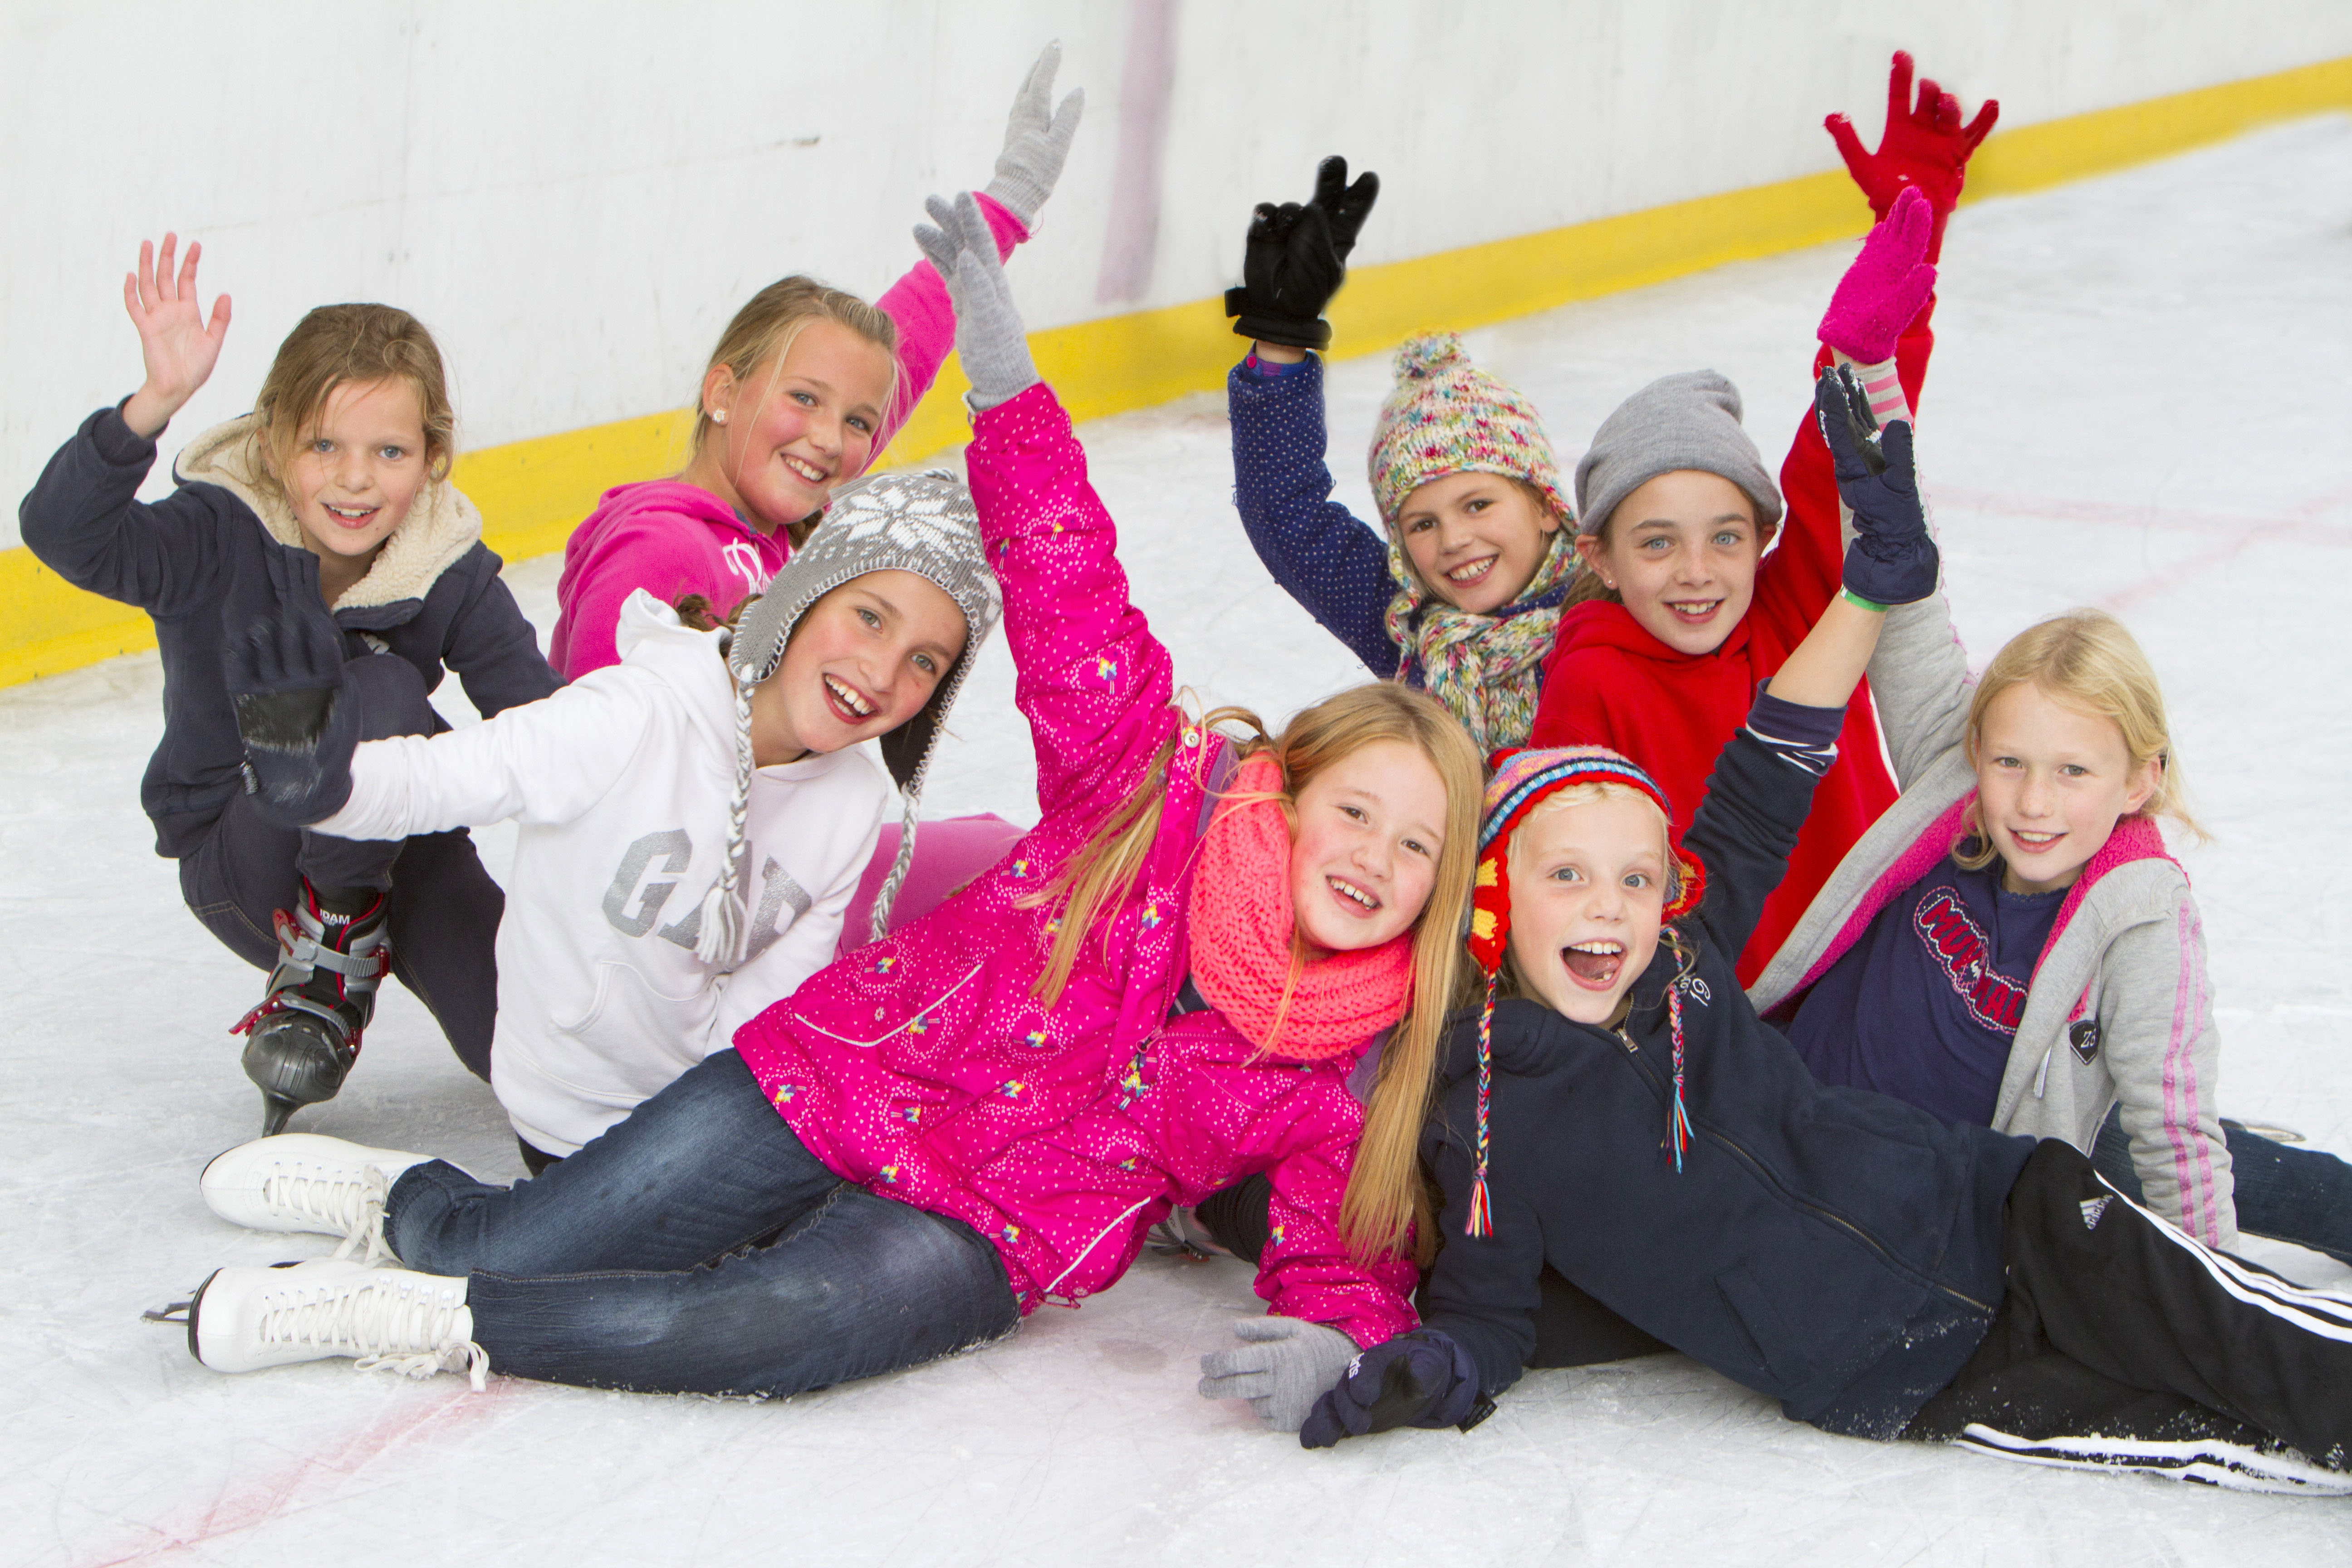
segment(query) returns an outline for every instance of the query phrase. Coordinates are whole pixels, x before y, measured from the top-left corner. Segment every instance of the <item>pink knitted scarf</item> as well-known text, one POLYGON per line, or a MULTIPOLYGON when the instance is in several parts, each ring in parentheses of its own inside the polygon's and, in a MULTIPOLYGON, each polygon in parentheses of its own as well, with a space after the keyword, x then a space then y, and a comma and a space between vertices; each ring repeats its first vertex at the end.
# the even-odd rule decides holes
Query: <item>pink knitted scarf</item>
MULTIPOLYGON (((1293 982, 1291 958, 1296 919, 1289 886, 1291 833, 1278 800, 1264 799, 1221 805, 1203 837, 1190 894, 1190 958, 1196 988, 1254 1045, 1288 1060, 1318 1061, 1361 1042, 1402 1016, 1412 997, 1412 933, 1409 931, 1378 948, 1333 953, 1305 963, 1293 982)), ((1279 795, 1280 768, 1270 754, 1259 752, 1237 768, 1228 787, 1233 795, 1279 795)))

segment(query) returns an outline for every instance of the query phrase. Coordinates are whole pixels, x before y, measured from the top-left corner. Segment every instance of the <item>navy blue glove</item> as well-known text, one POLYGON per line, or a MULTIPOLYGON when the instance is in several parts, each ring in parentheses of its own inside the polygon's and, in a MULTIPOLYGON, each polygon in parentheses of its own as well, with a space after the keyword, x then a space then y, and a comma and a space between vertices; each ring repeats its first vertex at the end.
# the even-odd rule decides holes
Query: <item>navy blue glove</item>
POLYGON ((1843 584, 1851 595, 1881 608, 1928 598, 1937 586, 1940 559, 1917 491, 1911 423, 1897 419, 1880 431, 1865 395, 1848 366, 1825 367, 1816 384, 1816 416, 1832 458, 1839 494, 1854 519, 1856 536, 1843 558, 1843 584))
POLYGON ((1358 1353, 1339 1383, 1320 1397, 1299 1430, 1302 1447, 1332 1447, 1344 1438, 1389 1430, 1402 1425, 1433 1429, 1454 1425, 1465 1433, 1493 1412, 1493 1403, 1483 1395, 1478 1372, 1467 1351, 1442 1331, 1422 1328, 1358 1353))
POLYGON ((1345 264, 1364 220, 1378 197, 1379 177, 1368 171, 1349 185, 1345 158, 1333 156, 1319 166, 1315 197, 1307 204, 1258 204, 1245 241, 1244 286, 1226 291, 1225 313, 1237 317, 1236 334, 1265 342, 1318 351, 1328 346, 1331 333, 1321 315, 1345 279, 1345 264))
POLYGON ((304 826, 330 816, 345 804, 351 792, 350 764, 357 742, 359 703, 342 700, 344 636, 326 607, 319 587, 316 558, 306 551, 281 548, 266 551, 266 574, 232 590, 223 668, 247 756, 247 787, 265 816, 286 826, 304 826))

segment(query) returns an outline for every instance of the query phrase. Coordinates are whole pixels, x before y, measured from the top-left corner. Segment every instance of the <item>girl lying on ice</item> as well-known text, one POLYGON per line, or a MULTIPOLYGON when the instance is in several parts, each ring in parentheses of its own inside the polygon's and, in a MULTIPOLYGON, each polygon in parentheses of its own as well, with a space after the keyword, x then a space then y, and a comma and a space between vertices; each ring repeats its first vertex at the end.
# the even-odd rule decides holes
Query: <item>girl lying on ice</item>
POLYGON ((1485 1006, 1449 1037, 1442 1100, 1424 1145, 1444 1191, 1445 1246, 1424 1290, 1425 1327, 1366 1352, 1318 1404, 1301 1434, 1310 1447, 1397 1426, 1475 1425, 1521 1372, 1547 1263, 1649 1332, 1826 1430, 1862 1436, 1953 1440, 1988 1454, 2053 1465, 2132 1468, 2251 1489, 2352 1492, 2352 1296, 2303 1289, 2192 1241, 2114 1191, 2074 1147, 1948 1121, 1886 1096, 1822 1086, 1736 985, 1730 966, 1787 857, 1877 634, 1882 610, 1933 592, 1937 561, 1911 480, 1909 425, 1896 422, 1872 449, 1860 403, 1825 375, 1820 398, 1859 528, 1842 596, 1784 665, 1727 746, 1681 847, 1655 781, 1623 756, 1597 748, 1520 751, 1503 760, 1488 790, 1470 948, 1489 980, 1485 1006))
POLYGON ((1168 657, 1133 605, 1069 421, 1035 374, 978 206, 967 195, 922 237, 956 293, 961 355, 973 384, 972 490, 1038 754, 1041 822, 1010 858, 924 919, 827 968, 572 1158, 511 1190, 483 1185, 446 1163, 319 1139, 264 1139, 215 1159, 203 1183, 215 1211, 257 1227, 380 1236, 405 1269, 331 1259, 213 1274, 188 1311, 192 1352, 223 1372, 342 1354, 626 1389, 782 1394, 893 1370, 1003 1335, 1045 1300, 1076 1302, 1118 1279, 1161 1215, 1251 1171, 1271 1172, 1278 1228, 1262 1260, 1258 1289, 1275 1307, 1255 1351, 1293 1393, 1277 1417, 1294 1425, 1352 1353, 1411 1327, 1418 1149, 1432 1059, 1458 963, 1481 771, 1468 740, 1433 700, 1390 684, 1349 691, 1303 710, 1276 739, 1227 735, 1176 709, 1168 657), (1393 1026, 1365 1106, 1346 1081, 1374 1037, 1393 1026))
POLYGON ((407 312, 380 304, 338 304, 310 311, 279 347, 249 414, 203 433, 180 454, 173 493, 152 506, 135 500, 168 421, 210 377, 229 324, 229 297, 220 296, 207 321, 198 304, 196 243, 174 276, 174 235, 157 255, 144 243, 124 300, 141 340, 146 379, 122 405, 96 412, 51 460, 20 509, 24 542, 67 582, 151 614, 165 673, 165 729, 141 788, 160 855, 177 860, 188 908, 233 952, 269 973, 263 999, 243 1020, 245 1069, 264 1093, 264 1132, 277 1132, 298 1107, 334 1097, 356 1059, 382 977, 390 972, 419 996, 471 1072, 489 1076, 497 982, 492 951, 504 900, 462 829, 354 841, 312 834, 268 818, 248 792, 223 649, 247 624, 307 614, 320 619, 342 721, 360 738, 431 734, 446 728, 427 700, 447 668, 486 716, 545 697, 561 684, 504 584, 472 502, 447 482, 455 429, 441 356, 428 331, 407 312))
MULTIPOLYGON (((590 672, 551 697, 457 731, 356 745, 345 714, 322 710, 332 642, 313 617, 256 626, 230 658, 262 810, 316 834, 362 840, 516 819, 515 897, 498 935, 501 992, 492 1080, 533 1173, 574 1152, 732 1037, 736 1027, 833 960, 851 898, 872 857, 894 783, 917 801, 936 735, 1000 607, 959 480, 937 472, 873 476, 839 491, 829 525, 788 563, 732 632, 692 630, 642 592, 622 609, 622 663, 590 672), (858 744, 877 740, 887 779, 858 744)), ((876 901, 885 918, 906 868, 900 863, 876 901)))

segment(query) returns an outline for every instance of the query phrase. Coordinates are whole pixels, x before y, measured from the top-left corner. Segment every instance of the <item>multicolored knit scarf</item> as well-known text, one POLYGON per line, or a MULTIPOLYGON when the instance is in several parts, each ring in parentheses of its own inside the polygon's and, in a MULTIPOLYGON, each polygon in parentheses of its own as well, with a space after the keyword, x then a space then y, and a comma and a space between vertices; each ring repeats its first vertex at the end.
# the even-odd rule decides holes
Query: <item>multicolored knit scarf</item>
POLYGON ((1335 953, 1294 966, 1295 912, 1290 892, 1291 829, 1278 800, 1284 785, 1279 763, 1263 751, 1244 763, 1231 779, 1231 804, 1221 805, 1204 837, 1193 876, 1189 905, 1191 974, 1201 994, 1254 1045, 1282 1059, 1318 1061, 1360 1043, 1402 1017, 1412 997, 1412 937, 1411 930, 1378 948, 1335 953))
POLYGON ((1398 676, 1425 687, 1458 718, 1483 752, 1527 742, 1537 710, 1542 663, 1553 647, 1564 599, 1579 564, 1570 528, 1563 526, 1521 595, 1492 615, 1471 614, 1425 595, 1391 529, 1389 553, 1391 576, 1400 585, 1385 614, 1384 629, 1403 653, 1398 676))

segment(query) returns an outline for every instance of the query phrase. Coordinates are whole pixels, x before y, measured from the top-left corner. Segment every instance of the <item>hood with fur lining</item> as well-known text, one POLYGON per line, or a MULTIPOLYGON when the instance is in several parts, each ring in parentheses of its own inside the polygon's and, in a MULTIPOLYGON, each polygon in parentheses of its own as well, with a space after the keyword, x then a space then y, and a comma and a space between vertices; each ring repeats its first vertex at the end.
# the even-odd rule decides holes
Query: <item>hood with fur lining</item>
MULTIPOLYGON (((334 603, 338 612, 422 599, 440 575, 481 541, 481 515, 469 500, 445 478, 428 480, 419 491, 407 517, 383 542, 365 575, 334 603)), ((247 414, 204 431, 184 447, 174 463, 175 480, 215 484, 235 495, 253 511, 274 540, 291 548, 307 548, 290 507, 262 477, 254 416, 247 414)))

